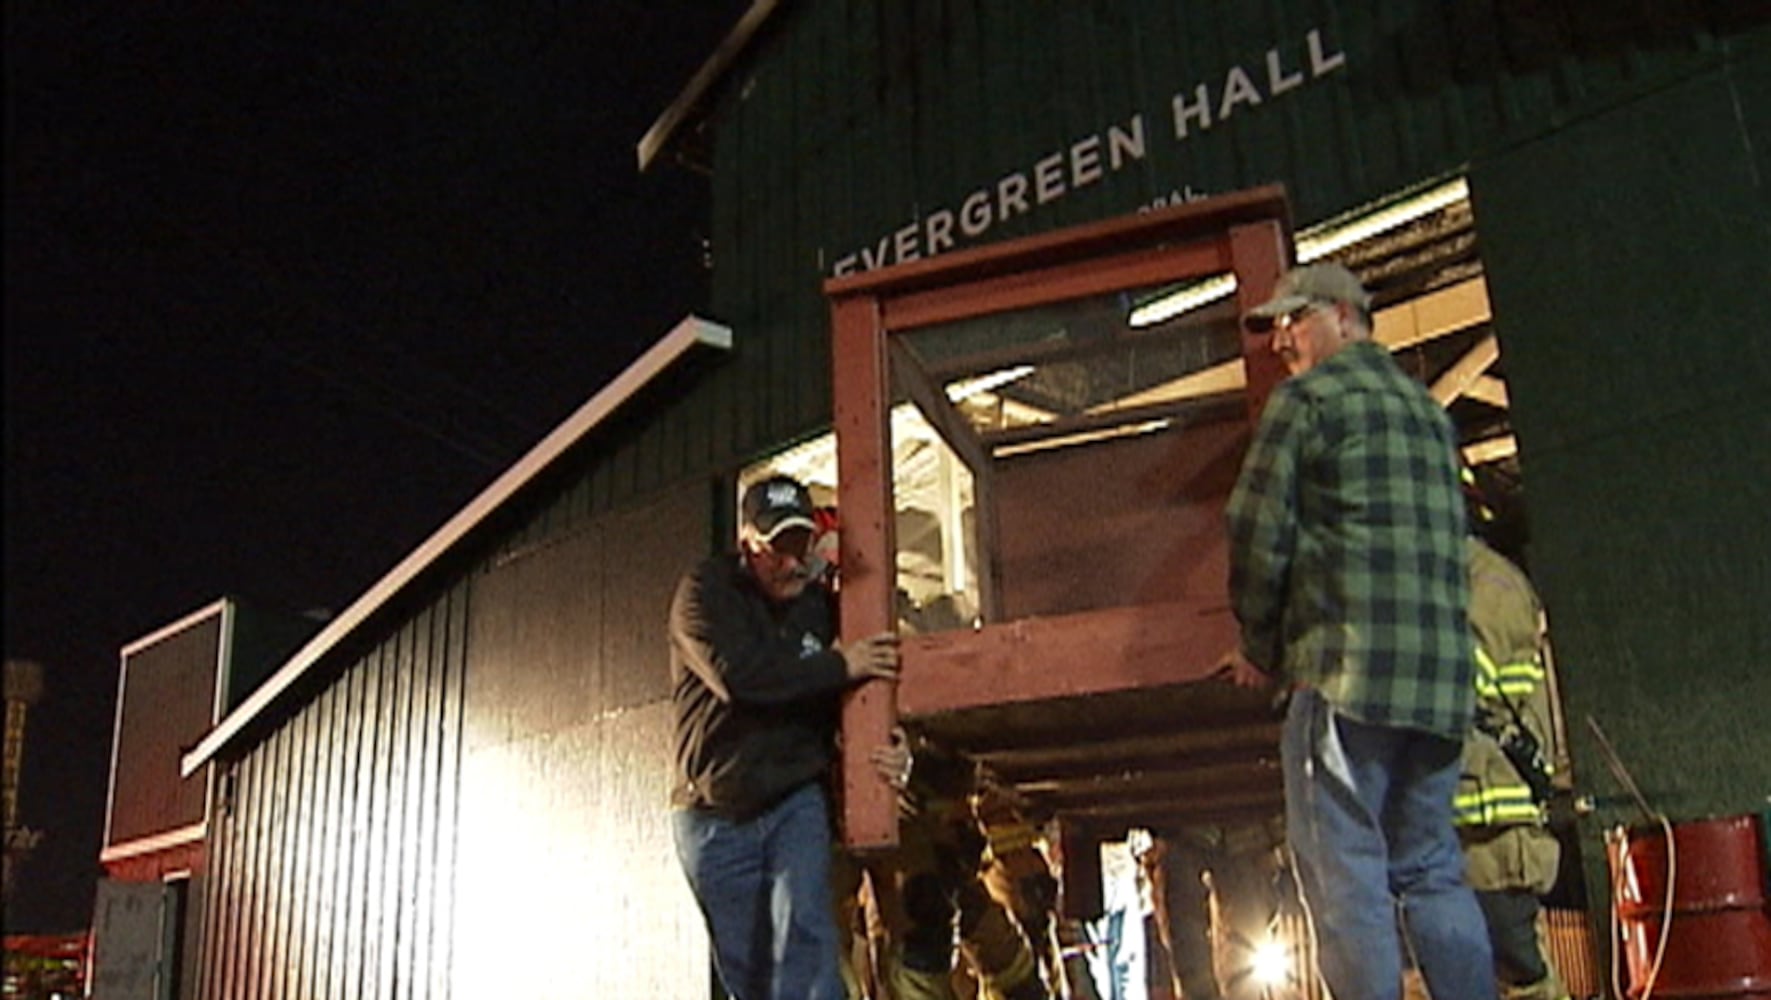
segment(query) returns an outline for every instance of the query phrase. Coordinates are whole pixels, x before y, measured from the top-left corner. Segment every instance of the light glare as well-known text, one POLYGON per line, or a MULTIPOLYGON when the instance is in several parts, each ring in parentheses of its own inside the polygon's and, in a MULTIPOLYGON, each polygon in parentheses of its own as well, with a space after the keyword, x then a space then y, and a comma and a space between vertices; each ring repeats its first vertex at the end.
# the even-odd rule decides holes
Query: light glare
POLYGON ((1282 985, 1288 977, 1290 964, 1288 949, 1279 940, 1269 939, 1256 947, 1251 957, 1250 975, 1257 984, 1268 987, 1282 985))

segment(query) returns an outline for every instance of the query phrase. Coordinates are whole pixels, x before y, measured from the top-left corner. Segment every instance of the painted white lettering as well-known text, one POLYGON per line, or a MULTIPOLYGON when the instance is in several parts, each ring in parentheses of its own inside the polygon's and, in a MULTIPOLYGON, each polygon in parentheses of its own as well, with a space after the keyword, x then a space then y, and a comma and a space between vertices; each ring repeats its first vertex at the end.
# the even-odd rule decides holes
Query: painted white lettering
POLYGON ((894 235, 894 250, 896 255, 895 262, 900 263, 911 260, 919 259, 921 255, 916 240, 920 226, 916 223, 911 223, 899 229, 894 235))
POLYGON ((969 195, 961 205, 960 214, 961 231, 968 237, 977 237, 989 228, 993 221, 990 194, 984 190, 978 190, 969 195))
POLYGON ((1019 214, 1026 214, 1030 209, 1026 199, 1028 181, 1024 174, 1017 172, 1003 177, 997 184, 997 219, 1005 221, 1012 217, 1011 206, 1019 214))
POLYGON ((941 209, 929 215, 925 221, 925 240, 926 250, 929 256, 935 256, 954 245, 952 230, 955 215, 948 209, 941 209))
POLYGON ((1172 100, 1172 108, 1176 139, 1184 139, 1189 135, 1188 124, 1189 119, 1195 120, 1203 131, 1209 129, 1212 123, 1210 102, 1207 87, 1203 82, 1195 87, 1193 104, 1188 104, 1184 94, 1176 93, 1172 100))
POLYGON ((1137 210, 1140 214, 1171 206, 1179 205, 1203 199, 1209 196, 1204 192, 1197 191, 1188 184, 1184 189, 1172 189, 1167 195, 1160 195, 1137 210))
POLYGON ((1261 104, 1261 96, 1246 72, 1239 66, 1232 66, 1226 75, 1223 95, 1218 114, 1219 120, 1227 119, 1233 114, 1237 104, 1244 103, 1252 107, 1261 104))
POLYGON ((1054 154, 1038 161, 1034 167, 1036 202, 1042 205, 1064 194, 1063 179, 1063 154, 1054 154))
POLYGON ((1074 144, 1070 149, 1071 187, 1082 187, 1103 177, 1100 160, 1100 141, 1098 136, 1091 136, 1074 144))
MULTIPOLYGON (((1145 113, 1136 113, 1119 123, 1106 125, 969 192, 955 207, 936 210, 835 261, 833 275, 840 277, 897 263, 931 257, 983 236, 997 224, 1059 200, 1075 190, 1104 181, 1105 176, 1147 156, 1145 113)), ((1174 140, 1185 140, 1244 109, 1253 109, 1349 65, 1348 55, 1327 41, 1324 29, 1308 29, 1303 53, 1282 44, 1264 50, 1262 62, 1228 65, 1220 90, 1214 90, 1216 80, 1193 83, 1171 93, 1170 110, 1174 140)), ((1189 187, 1156 198, 1140 210, 1181 203, 1205 196, 1189 187)), ((825 251, 819 250, 819 266, 826 264, 825 251)))
POLYGON ((1266 63, 1268 71, 1269 96, 1278 96, 1302 84, 1304 78, 1302 72, 1296 72, 1286 75, 1283 70, 1279 50, 1276 48, 1267 50, 1266 63))
POLYGON ((1142 113, 1133 116, 1129 123, 1130 132, 1123 130, 1116 125, 1110 126, 1108 134, 1109 160, 1112 169, 1116 171, 1120 169, 1127 158, 1141 160, 1145 154, 1145 137, 1142 113))
POLYGON ((890 236, 882 236, 874 248, 863 247, 860 251, 864 270, 872 270, 885 266, 887 262, 887 255, 890 236))
POLYGON ((1314 29, 1307 33, 1307 39, 1312 77, 1320 77, 1346 64, 1346 53, 1338 51, 1330 55, 1325 55, 1320 30, 1314 29))

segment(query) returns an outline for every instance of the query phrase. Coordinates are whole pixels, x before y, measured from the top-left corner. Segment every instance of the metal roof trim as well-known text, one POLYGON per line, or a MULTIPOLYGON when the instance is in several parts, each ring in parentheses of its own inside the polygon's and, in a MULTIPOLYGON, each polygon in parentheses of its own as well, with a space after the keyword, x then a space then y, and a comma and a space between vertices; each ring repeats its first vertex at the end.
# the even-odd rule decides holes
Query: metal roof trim
POLYGON ((276 703, 304 674, 367 621, 377 611, 523 487, 642 388, 692 349, 704 346, 729 351, 733 343, 732 329, 690 314, 556 428, 327 625, 181 758, 181 776, 188 777, 237 742, 250 723, 276 703))
POLYGON ((645 172, 686 124, 706 113, 702 103, 749 47, 763 26, 782 4, 783 0, 755 0, 704 64, 699 68, 676 98, 659 116, 635 146, 639 173, 645 172))
POLYGON ((232 598, 222 597, 182 617, 122 646, 120 650, 120 657, 128 657, 183 631, 208 618, 221 615, 232 598))
POLYGON ((107 843, 100 854, 99 861, 104 864, 155 853, 188 844, 202 842, 207 836, 207 822, 203 821, 183 827, 114 844, 107 843))

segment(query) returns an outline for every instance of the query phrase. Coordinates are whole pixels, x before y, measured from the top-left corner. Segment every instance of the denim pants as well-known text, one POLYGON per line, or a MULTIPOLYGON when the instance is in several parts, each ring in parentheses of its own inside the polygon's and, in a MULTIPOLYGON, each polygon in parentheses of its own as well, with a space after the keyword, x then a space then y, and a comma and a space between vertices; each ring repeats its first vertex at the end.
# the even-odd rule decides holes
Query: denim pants
POLYGON ((1462 853, 1452 823, 1452 800, 1459 772, 1459 743, 1414 730, 1361 723, 1337 714, 1318 691, 1302 687, 1291 698, 1282 738, 1288 839, 1319 941, 1319 967, 1333 996, 1347 1000, 1394 1000, 1400 996, 1403 965, 1397 917, 1434 1000, 1494 1000, 1497 990, 1484 918, 1464 878, 1462 853))
POLYGON ((702 810, 682 809, 673 813, 673 832, 678 858, 706 922, 720 979, 735 1000, 842 1000, 844 994, 838 958, 838 934, 831 899, 831 831, 825 792, 816 782, 804 786, 756 818, 739 823, 702 810))

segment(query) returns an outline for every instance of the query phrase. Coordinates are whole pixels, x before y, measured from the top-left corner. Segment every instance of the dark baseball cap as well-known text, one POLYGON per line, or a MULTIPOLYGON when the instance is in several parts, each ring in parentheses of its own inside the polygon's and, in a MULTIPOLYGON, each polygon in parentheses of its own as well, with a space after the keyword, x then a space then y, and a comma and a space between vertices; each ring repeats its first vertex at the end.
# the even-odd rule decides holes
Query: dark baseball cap
POLYGON ((783 531, 797 527, 812 531, 816 529, 812 499, 806 487, 791 477, 777 475, 762 480, 750 486, 744 494, 741 503, 741 524, 752 529, 764 540, 772 540, 783 531))

